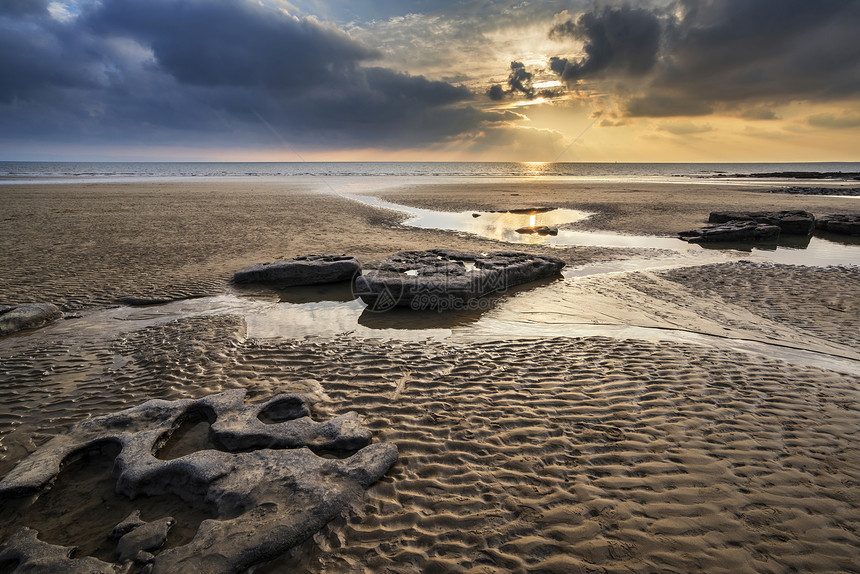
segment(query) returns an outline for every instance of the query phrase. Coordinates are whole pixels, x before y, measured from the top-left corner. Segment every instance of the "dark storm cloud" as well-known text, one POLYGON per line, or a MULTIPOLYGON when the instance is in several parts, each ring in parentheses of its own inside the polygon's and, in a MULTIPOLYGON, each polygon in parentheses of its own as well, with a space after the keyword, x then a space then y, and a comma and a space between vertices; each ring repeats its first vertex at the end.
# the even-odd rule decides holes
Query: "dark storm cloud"
POLYGON ((466 104, 474 95, 462 87, 366 65, 378 53, 335 28, 311 18, 298 18, 248 0, 102 0, 83 9, 77 16, 61 21, 37 10, 0 17, 0 122, 5 126, 0 139, 34 138, 43 141, 177 145, 269 146, 283 142, 324 147, 329 145, 384 146, 443 141, 468 131, 510 120, 506 115, 478 111, 466 104))
POLYGON ((524 64, 520 62, 515 61, 510 64, 511 71, 508 80, 509 89, 511 93, 521 93, 527 97, 534 97, 535 92, 532 84, 533 74, 527 71, 524 64))
POLYGON ((611 8, 589 12, 557 22, 550 32, 552 39, 581 41, 586 56, 577 59, 561 55, 550 60, 550 68, 571 86, 581 80, 600 79, 614 81, 619 92, 637 94, 624 100, 627 114, 637 116, 707 115, 717 108, 736 108, 741 115, 767 117, 760 106, 793 101, 831 101, 860 94, 860 44, 856 38, 860 23, 860 3, 855 0, 722 0, 679 0, 674 10, 654 9, 611 8))
MULTIPOLYGON (((523 63, 518 61, 513 61, 510 65, 510 72, 507 80, 508 90, 505 90, 502 85, 498 84, 491 85, 486 94, 492 101, 499 101, 503 99, 507 96, 515 96, 520 93, 527 98, 532 99, 539 94, 532 84, 534 75, 528 71, 523 63)), ((540 95, 551 95, 546 90, 540 95)))
POLYGON ((276 101, 270 111, 275 120, 271 123, 280 131, 297 130, 304 134, 303 141, 311 143, 336 142, 340 144, 357 145, 383 141, 388 145, 416 145, 442 141, 475 129, 484 124, 516 119, 503 114, 484 113, 462 103, 473 95, 464 88, 398 73, 382 68, 364 68, 356 71, 356 76, 351 83, 317 98, 303 98, 287 103, 290 114, 276 101))
POLYGON ((773 99, 780 101, 796 99, 827 100, 860 93, 860 44, 857 40, 857 31, 860 27, 860 4, 854 0, 724 0, 705 3, 691 0, 683 0, 684 16, 668 28, 666 33, 668 50, 655 84, 658 89, 675 90, 690 96, 718 102, 738 102, 773 99))
POLYGON ((660 19, 654 14, 645 10, 623 7, 583 13, 575 20, 570 18, 556 24, 550 31, 550 37, 556 39, 575 39, 584 42, 585 57, 575 60, 552 58, 551 69, 567 82, 574 82, 578 79, 598 75, 605 71, 633 75, 639 75, 649 72, 656 64, 661 31, 660 19))
POLYGON ((28 14, 42 14, 47 13, 47 0, 3 0, 0 4, 0 16, 4 15, 17 16, 28 14))
POLYGON ((501 101, 505 96, 505 92, 503 88, 500 84, 495 84, 490 86, 486 93, 489 98, 494 101, 501 101))
POLYGON ((182 83, 210 86, 259 86, 285 88, 320 83, 347 72, 358 62, 377 56, 377 52, 356 42, 340 31, 323 25, 311 19, 295 19, 254 3, 234 0, 152 0, 142 1, 108 0, 86 17, 87 23, 99 35, 118 34, 132 38, 151 48, 159 66, 182 83))

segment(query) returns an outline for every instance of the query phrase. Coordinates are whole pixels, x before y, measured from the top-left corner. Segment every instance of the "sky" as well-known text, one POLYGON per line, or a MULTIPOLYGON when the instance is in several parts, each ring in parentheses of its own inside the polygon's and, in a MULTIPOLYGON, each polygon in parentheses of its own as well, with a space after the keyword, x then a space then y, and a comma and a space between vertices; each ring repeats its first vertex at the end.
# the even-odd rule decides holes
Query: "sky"
POLYGON ((449 0, 0 0, 0 160, 235 161, 474 161, 699 162, 860 161, 860 0, 569 0, 565 1, 449 0))

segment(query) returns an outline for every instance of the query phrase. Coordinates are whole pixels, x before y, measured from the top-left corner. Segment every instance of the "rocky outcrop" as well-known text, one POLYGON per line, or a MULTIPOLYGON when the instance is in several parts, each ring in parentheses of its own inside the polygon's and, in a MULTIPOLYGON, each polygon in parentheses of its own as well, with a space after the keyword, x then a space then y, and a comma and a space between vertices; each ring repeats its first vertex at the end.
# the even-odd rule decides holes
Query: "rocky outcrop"
POLYGON ((810 212, 799 210, 791 211, 763 212, 712 212, 709 217, 709 223, 727 223, 731 221, 754 221, 758 223, 779 226, 782 235, 802 235, 806 236, 812 234, 815 228, 815 217, 810 212))
POLYGON ((856 236, 860 236, 860 215, 842 214, 835 214, 822 217, 816 220, 816 229, 832 233, 856 236))
POLYGON ((780 227, 773 225, 761 223, 750 220, 732 220, 722 224, 712 225, 696 230, 687 231, 679 233, 679 237, 684 240, 693 243, 720 242, 748 242, 752 241, 777 240, 780 234, 780 227))
MULTIPOLYGON (((194 400, 152 400, 131 409, 78 423, 65 435, 57 436, 24 460, 0 481, 0 503, 15 498, 36 497, 51 486, 64 462, 102 445, 119 445, 121 449, 114 462, 116 490, 132 499, 146 495, 174 494, 191 503, 210 508, 218 519, 203 520, 190 543, 158 552, 174 518, 145 523, 133 514, 114 529, 120 560, 147 563, 152 572, 237 572, 277 557, 318 530, 385 473, 398 458, 394 444, 371 444, 371 432, 361 425, 355 413, 348 413, 321 424, 310 419, 308 402, 302 395, 279 395, 264 403, 244 406, 245 391, 240 389, 194 400), (204 416, 210 423, 209 439, 220 450, 202 450, 165 461, 155 455, 188 416, 204 416), (310 449, 348 453, 358 449, 353 455, 342 458, 321 458, 310 449)), ((72 572, 115 572, 117 566, 91 558, 69 559, 72 549, 51 545, 37 539, 35 532, 22 524, 0 548, 0 563, 18 563, 20 568, 72 572)))
POLYGON ((62 311, 55 305, 48 303, 35 303, 10 306, 0 306, 0 336, 7 335, 21 330, 40 327, 63 316, 62 311))
POLYGON ((500 251, 487 254, 440 249, 425 251, 405 251, 394 254, 376 269, 356 278, 354 284, 355 292, 372 310, 383 311, 398 307, 403 307, 418 310, 452 310, 469 308, 470 302, 489 294, 502 291, 519 284, 557 275, 564 266, 564 262, 556 257, 530 254, 511 251, 500 251))
POLYGON ((361 266, 356 258, 348 255, 308 255, 274 262, 258 264, 244 268, 234 273, 234 281, 238 283, 267 283, 285 286, 310 285, 350 281, 357 275, 361 273, 361 266))
POLYGON ((558 236, 558 228, 554 227, 544 226, 537 226, 535 227, 524 227, 516 229, 515 232, 522 234, 528 234, 530 235, 535 234, 541 236, 558 236))

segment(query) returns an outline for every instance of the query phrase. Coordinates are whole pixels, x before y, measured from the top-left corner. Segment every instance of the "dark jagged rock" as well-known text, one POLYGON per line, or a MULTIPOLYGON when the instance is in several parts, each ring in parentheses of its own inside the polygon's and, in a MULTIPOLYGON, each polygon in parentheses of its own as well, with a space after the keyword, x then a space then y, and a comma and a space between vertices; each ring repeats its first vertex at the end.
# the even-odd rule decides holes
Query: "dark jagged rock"
POLYGON ((0 306, 0 336, 7 335, 25 329, 40 327, 63 316, 62 311, 55 305, 48 303, 35 303, 33 304, 28 304, 8 306, 0 306))
POLYGON ((374 310, 383 311, 398 307, 444 310, 468 308, 469 302, 489 294, 502 291, 519 284, 557 275, 564 265, 563 261, 555 257, 529 254, 511 251, 501 251, 487 254, 440 249, 425 251, 404 251, 392 255, 375 270, 369 271, 355 280, 355 292, 374 310))
POLYGON ((779 226, 782 235, 810 235, 815 229, 815 218, 812 213, 800 210, 792 211, 764 212, 711 212, 709 218, 709 223, 726 223, 732 221, 752 221, 765 224, 779 226))
POLYGON ((710 225, 704 228, 679 233, 679 238, 692 243, 715 242, 745 242, 754 241, 777 240, 780 234, 780 227, 773 225, 761 223, 751 220, 732 220, 722 224, 710 225))
POLYGON ((234 281, 238 283, 272 283, 285 286, 309 285, 331 283, 351 280, 357 275, 361 273, 361 266, 356 258, 348 255, 309 255, 274 262, 258 264, 244 268, 234 273, 234 281))
POLYGON ((534 234, 542 236, 558 236, 558 228, 554 227, 544 226, 537 226, 535 227, 524 227, 516 229, 515 232, 522 234, 534 234))
MULTIPOLYGON (((118 413, 81 422, 64 435, 57 436, 21 462, 0 481, 0 503, 14 498, 29 500, 49 489, 64 462, 81 452, 111 444, 122 447, 113 464, 117 491, 132 499, 146 495, 174 494, 191 503, 201 504, 212 510, 218 519, 203 520, 190 543, 158 552, 171 518, 142 525, 134 513, 114 529, 122 559, 148 563, 152 572, 237 572, 275 558, 322 527, 389 469, 398 457, 396 446, 385 443, 370 444, 370 431, 361 425, 353 412, 324 423, 313 422, 307 415, 307 402, 301 395, 280 395, 262 404, 244 406, 245 390, 238 389, 194 400, 153 400, 118 413), (210 441, 223 450, 203 450, 169 460, 156 459, 157 452, 190 414, 201 414, 210 421, 210 441), (310 448, 359 450, 347 458, 331 459, 316 455, 310 448)), ((21 526, 0 547, 0 563, 15 562, 26 571, 111 572, 128 570, 91 558, 69 559, 72 549, 51 545, 37 539, 35 531, 21 526)))
POLYGON ((832 233, 856 236, 860 236, 860 215, 844 214, 832 214, 816 219, 816 229, 832 233))

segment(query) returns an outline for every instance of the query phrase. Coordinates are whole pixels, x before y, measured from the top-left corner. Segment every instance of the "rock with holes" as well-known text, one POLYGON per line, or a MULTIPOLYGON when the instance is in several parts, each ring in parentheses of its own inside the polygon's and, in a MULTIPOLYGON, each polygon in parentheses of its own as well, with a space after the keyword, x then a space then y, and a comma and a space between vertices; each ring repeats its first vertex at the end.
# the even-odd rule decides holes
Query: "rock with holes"
POLYGON ((750 220, 733 220, 722 224, 710 225, 704 228, 679 233, 680 238, 691 243, 730 242, 776 241, 780 234, 780 228, 775 225, 765 224, 750 220))
POLYGON ((782 235, 796 235, 807 236, 812 234, 815 228, 815 218, 812 213, 800 210, 793 210, 789 211, 757 212, 711 212, 708 223, 715 224, 727 223, 731 221, 752 221, 762 224, 778 226, 782 235))
POLYGON ((860 215, 844 214, 834 214, 821 217, 816 222, 816 229, 832 233, 856 236, 860 236, 860 215))
POLYGON ((349 281, 361 273, 361 266, 356 258, 348 255, 308 255, 280 261, 259 264, 244 268, 234 273, 234 281, 238 283, 267 283, 285 286, 292 286, 322 284, 349 281))
POLYGON ((27 304, 7 306, 5 305, 0 306, 0 336, 7 335, 21 330, 40 327, 61 317, 63 312, 55 305, 48 303, 34 303, 32 304, 27 304))
MULTIPOLYGON (((0 481, 0 502, 14 498, 34 498, 51 487, 64 462, 79 453, 111 444, 122 447, 113 464, 117 491, 133 499, 146 495, 175 494, 188 502, 207 506, 218 519, 202 521, 191 543, 159 551, 161 538, 172 518, 143 525, 134 514, 114 529, 114 535, 128 542, 118 549, 122 559, 148 562, 152 572, 236 572, 273 559, 317 531, 388 470, 399 456, 393 443, 371 443, 371 433, 352 412, 322 423, 310 419, 308 403, 302 395, 282 394, 260 404, 244 405, 245 390, 238 389, 202 398, 171 401, 153 400, 121 412, 76 424, 66 435, 57 436, 21 462, 0 481), (203 416, 210 422, 210 441, 222 450, 201 450, 168 461, 157 458, 157 452, 186 419, 203 416), (353 452, 343 458, 323 458, 313 451, 353 452)), ((113 572, 115 566, 93 559, 70 560, 70 549, 39 542, 32 530, 20 527, 0 549, 0 561, 18 561, 25 571, 38 567, 49 554, 53 571, 82 572, 113 572)))
POLYGON ((468 308, 471 301, 492 293, 504 291, 509 288, 524 283, 558 275, 565 263, 556 257, 511 251, 500 251, 486 254, 443 249, 435 249, 427 251, 402 251, 391 256, 374 270, 356 278, 354 284, 355 291, 372 310, 383 311, 398 307, 405 307, 417 310, 427 309, 447 310, 468 308))

